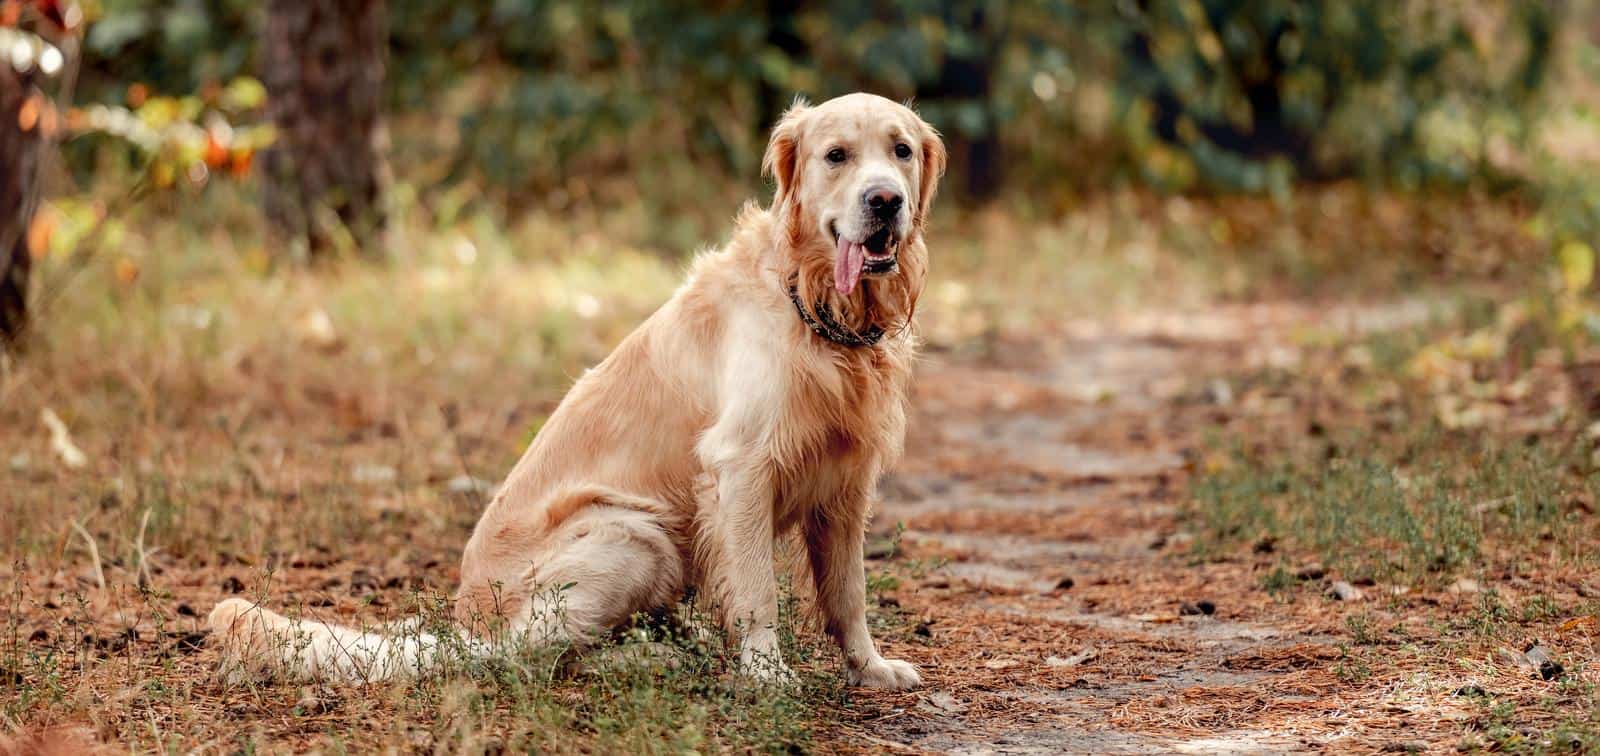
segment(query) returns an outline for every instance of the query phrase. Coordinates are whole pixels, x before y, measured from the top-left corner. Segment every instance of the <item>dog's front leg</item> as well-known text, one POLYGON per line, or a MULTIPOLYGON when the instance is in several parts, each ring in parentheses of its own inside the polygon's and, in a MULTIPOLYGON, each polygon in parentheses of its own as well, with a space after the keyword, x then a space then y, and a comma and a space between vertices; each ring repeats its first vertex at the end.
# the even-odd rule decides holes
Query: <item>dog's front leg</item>
POLYGON ((774 527, 771 473, 750 461, 724 459, 715 467, 714 484, 702 504, 701 538, 705 540, 710 584, 726 626, 740 642, 740 671, 757 679, 787 684, 795 678, 782 659, 777 636, 778 588, 773 566, 774 527))
POLYGON ((737 309, 727 326, 740 346, 724 351, 717 372, 718 391, 716 421, 700 436, 695 451, 705 473, 698 495, 696 550, 707 588, 729 632, 739 641, 741 671, 758 679, 788 684, 796 678, 783 662, 778 641, 778 587, 773 564, 775 529, 775 485, 774 436, 786 395, 786 373, 775 369, 787 361, 764 320, 737 309))
POLYGON ((863 555, 865 531, 865 496, 857 506, 853 501, 835 511, 818 511, 805 523, 805 538, 820 612, 827 632, 839 645, 846 659, 849 684, 869 687, 902 690, 918 687, 921 682, 917 669, 908 662, 885 658, 878 652, 867 625, 865 610, 865 577, 863 555))

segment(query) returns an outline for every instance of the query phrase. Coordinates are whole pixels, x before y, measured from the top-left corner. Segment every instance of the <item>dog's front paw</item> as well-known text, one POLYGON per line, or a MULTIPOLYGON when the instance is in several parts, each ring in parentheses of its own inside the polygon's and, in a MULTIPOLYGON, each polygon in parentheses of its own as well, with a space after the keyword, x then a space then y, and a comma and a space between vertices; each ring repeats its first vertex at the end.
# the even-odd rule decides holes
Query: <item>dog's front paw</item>
POLYGON ((909 690, 921 686, 921 679, 916 667, 905 661, 878 657, 869 661, 860 668, 851 670, 849 676, 849 683, 854 686, 894 690, 909 690))
POLYGON ((783 661, 776 633, 769 627, 753 631, 744 639, 740 653, 739 670, 743 676, 760 684, 793 688, 798 686, 798 677, 783 661))
POLYGON ((793 688, 799 685, 798 676, 780 659, 772 655, 758 655, 742 658, 740 666, 740 674, 760 685, 787 688, 793 688))

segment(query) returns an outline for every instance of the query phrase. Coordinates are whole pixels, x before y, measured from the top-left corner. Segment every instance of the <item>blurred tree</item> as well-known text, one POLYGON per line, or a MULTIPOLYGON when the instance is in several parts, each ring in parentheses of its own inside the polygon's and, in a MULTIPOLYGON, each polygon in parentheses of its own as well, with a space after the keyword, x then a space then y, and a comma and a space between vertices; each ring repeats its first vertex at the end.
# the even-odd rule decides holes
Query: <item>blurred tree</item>
POLYGON ((952 130, 949 141, 953 158, 964 181, 964 188, 968 198, 980 201, 990 199, 1000 188, 1003 176, 1000 125, 995 117, 993 86, 997 56, 1001 54, 1004 36, 999 28, 1003 20, 995 18, 1001 10, 986 2, 943 3, 942 20, 953 39, 947 36, 936 79, 918 86, 917 99, 935 102, 981 114, 965 127, 952 130))
MULTIPOLYGON (((412 115, 411 128, 397 129, 415 181, 467 183, 466 195, 517 203, 642 199, 669 215, 675 203, 692 205, 708 170, 752 178, 764 130, 797 93, 815 100, 860 88, 916 104, 952 143, 954 180, 977 199, 1001 192, 1003 181, 1086 187, 1126 178, 1170 190, 1285 191, 1292 180, 1360 176, 1410 186, 1498 180, 1494 156, 1516 151, 1536 113, 1556 34, 1573 4, 1532 0, 1356 0, 1322 3, 1287 0, 855 0, 728 2, 673 0, 427 0, 271 2, 265 14, 250 0, 99 0, 105 14, 89 37, 86 92, 102 101, 120 100, 131 83, 148 82, 154 91, 194 92, 239 75, 253 57, 286 100, 272 111, 307 134, 287 134, 280 156, 308 155, 341 171, 376 162, 366 121, 352 104, 359 61, 372 61, 399 124, 412 115), (388 61, 381 61, 381 21, 361 21, 388 13, 388 61), (316 116, 349 127, 320 132, 316 116), (304 39, 287 41, 291 20, 304 39)), ((269 176, 285 208, 302 215, 300 182, 269 176)), ((367 183, 355 181, 354 205, 365 201, 367 183)))
POLYGON ((88 102, 122 102, 129 86, 140 86, 157 93, 196 93, 211 85, 252 73, 264 12, 258 0, 97 0, 91 5, 84 43, 85 53, 78 87, 79 99, 88 102))
POLYGON ((1138 150, 1144 130, 1180 153, 1179 161, 1160 150, 1134 158, 1147 173, 1169 173, 1152 164, 1179 165, 1177 182, 1156 174, 1149 177, 1183 188, 1191 176, 1224 189, 1282 189, 1293 178, 1382 177, 1412 185, 1426 181, 1462 183, 1489 173, 1488 148, 1496 138, 1516 139, 1545 78, 1562 4, 1520 0, 1508 2, 1438 3, 1427 0, 1349 0, 1337 3, 1309 3, 1290 0, 1138 0, 1088 11, 1084 21, 1121 39, 1113 70, 1127 107, 1130 142, 1138 150))
POLYGON ((778 70, 763 70, 759 78, 759 111, 762 122, 757 128, 774 123, 793 100, 794 84, 785 73, 789 63, 806 59, 809 53, 809 46, 800 34, 799 15, 805 4, 799 0, 767 0, 765 8, 766 33, 765 43, 772 57, 781 65, 778 70))
POLYGON ((28 301, 30 272, 35 254, 42 252, 43 243, 34 230, 34 215, 40 195, 40 165, 46 149, 59 129, 57 109, 43 89, 45 82, 62 74, 75 47, 76 7, 49 0, 6 0, 0 3, 0 86, 0 178, 0 353, 16 350, 26 332, 29 318, 28 301))
POLYGON ((385 173, 382 117, 387 29, 384 0, 273 0, 268 3, 261 76, 268 92, 268 111, 278 133, 275 143, 262 156, 265 210, 274 232, 282 234, 293 248, 307 256, 320 256, 340 247, 358 247, 369 252, 386 219, 381 196, 385 173))

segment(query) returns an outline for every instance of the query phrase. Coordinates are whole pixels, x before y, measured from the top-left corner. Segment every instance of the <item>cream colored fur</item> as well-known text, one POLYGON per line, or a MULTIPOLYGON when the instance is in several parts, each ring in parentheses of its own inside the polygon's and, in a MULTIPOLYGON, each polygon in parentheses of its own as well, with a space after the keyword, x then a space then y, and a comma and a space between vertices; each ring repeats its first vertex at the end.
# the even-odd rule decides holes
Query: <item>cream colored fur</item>
MULTIPOLYGON (((907 108, 873 95, 853 94, 812 107, 798 102, 775 127, 764 165, 778 185, 771 207, 746 206, 727 245, 699 256, 681 289, 597 366, 579 379, 491 501, 465 547, 455 611, 471 654, 496 654, 499 642, 585 644, 638 612, 670 604, 692 585, 708 596, 739 645, 742 671, 761 680, 791 679, 777 649, 778 583, 774 573, 774 538, 796 531, 805 545, 822 625, 843 649, 851 684, 904 690, 921 682, 912 664, 881 657, 867 628, 862 550, 875 482, 901 452, 915 342, 910 323, 928 264, 922 229, 946 157, 937 133, 907 108), (864 238, 863 189, 890 184, 905 196, 905 212, 896 221, 899 267, 843 295, 833 288, 834 234, 864 238), (806 302, 823 301, 851 328, 880 325, 889 333, 876 347, 847 348, 818 337, 798 317, 786 292, 794 280, 806 302), (835 147, 848 151, 842 164, 827 159, 835 147), (901 142, 912 148, 909 158, 895 153, 901 142)), ((231 664, 304 678, 374 679, 423 673, 435 664, 441 641, 427 634, 368 632, 283 617, 241 599, 219 603, 209 618, 231 664)))

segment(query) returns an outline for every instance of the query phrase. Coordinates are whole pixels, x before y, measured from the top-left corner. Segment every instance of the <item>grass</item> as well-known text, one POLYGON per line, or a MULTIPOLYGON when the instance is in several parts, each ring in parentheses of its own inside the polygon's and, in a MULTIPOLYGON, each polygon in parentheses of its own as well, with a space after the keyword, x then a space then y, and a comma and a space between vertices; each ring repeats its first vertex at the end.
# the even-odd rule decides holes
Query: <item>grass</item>
MULTIPOLYGON (((42 261, 41 288, 63 292, 44 313, 32 355, 0 373, 0 479, 11 494, 0 498, 0 540, 27 554, 80 552, 85 544, 62 540, 58 522, 78 520, 110 551, 123 551, 149 511, 148 538, 171 557, 221 550, 259 561, 265 554, 328 547, 310 535, 349 532, 379 516, 423 534, 457 533, 463 518, 457 496, 441 496, 439 483, 464 475, 493 481, 508 466, 572 378, 594 363, 675 289, 694 246, 648 244, 651 221, 632 208, 573 210, 562 218, 538 211, 511 222, 487 213, 456 215, 443 227, 421 206, 401 216, 391 234, 394 257, 386 266, 347 261, 313 273, 275 267, 249 195, 229 186, 194 197, 162 197, 109 224, 106 244, 81 272, 60 256, 42 261), (91 462, 80 474, 60 470, 38 420, 45 408, 58 413, 91 462)), ((933 349, 981 349, 993 335, 1149 307, 1178 307, 1270 288, 1274 277, 1252 260, 1312 255, 1324 243, 1320 211, 1268 234, 1272 206, 1233 201, 1214 207, 1124 193, 1086 200, 1065 216, 1039 217, 1022 202, 1018 213, 949 209, 936 220, 933 279, 918 318, 933 349), (1228 221, 1240 229, 1225 235, 1194 234, 1190 227, 1228 221)), ((1350 206, 1352 187, 1337 187, 1303 201, 1308 207, 1350 206)), ((733 208, 705 226, 725 228, 733 208)), ((1414 243, 1398 229, 1393 246, 1414 243)))
MULTIPOLYGON (((791 622, 785 644, 806 685, 798 692, 748 692, 730 679, 728 654, 644 622, 609 644, 622 657, 664 643, 677 666, 647 663, 582 671, 562 660, 529 658, 405 684, 370 686, 223 685, 200 633, 203 614, 228 595, 260 596, 276 607, 353 623, 392 622, 437 604, 453 587, 460 548, 483 503, 475 480, 498 480, 575 377, 670 295, 696 245, 714 243, 734 210, 657 235, 649 214, 634 206, 507 217, 402 206, 388 264, 341 261, 315 272, 275 266, 249 197, 223 188, 197 197, 163 197, 112 224, 107 244, 43 314, 36 345, 21 361, 0 366, 0 571, 10 589, 0 613, 0 729, 83 724, 103 740, 137 750, 372 750, 389 744, 413 750, 776 751, 812 748, 853 701, 841 687, 838 658, 805 622, 791 622), (68 467, 39 418, 46 409, 60 416, 87 464, 68 467)), ((930 349, 982 352, 998 334, 1049 334, 1065 322, 1314 290, 1315 270, 1331 271, 1381 298, 1441 274, 1419 261, 1426 236, 1405 223, 1408 207, 1442 223, 1444 203, 1403 198, 1372 199, 1352 186, 1310 190, 1286 209, 1265 200, 1194 201, 1115 191, 1048 213, 1020 199, 1005 210, 942 208, 935 225, 933 279, 918 317, 930 349), (1381 259, 1375 274, 1351 261, 1381 259)), ((1511 501, 1448 545, 1449 568, 1469 566, 1509 524, 1547 528, 1558 541, 1568 524, 1539 497, 1553 488, 1534 479, 1559 449, 1494 446, 1489 472, 1451 466, 1415 484, 1431 452, 1419 437, 1400 477, 1382 466, 1400 458, 1345 440, 1335 484, 1322 479, 1314 456, 1251 474, 1250 453, 1201 485, 1215 492, 1217 548, 1275 531, 1297 549, 1299 533, 1321 533, 1305 544, 1359 564, 1363 553, 1344 531, 1393 543, 1383 568, 1410 571, 1433 562, 1432 527, 1450 521, 1405 487, 1421 485, 1450 507, 1469 506, 1463 487, 1488 486, 1511 501), (1368 496, 1371 511, 1316 513, 1317 505, 1351 493, 1368 496)), ((873 565, 871 627, 893 643, 933 643, 890 594, 930 564, 873 565)), ((1474 228, 1517 224, 1515 213, 1496 206, 1471 215, 1474 228)), ((54 256, 39 266, 47 287, 65 279, 71 266, 54 256)))
MULTIPOLYGON (((1 691, 0 722, 80 723, 141 751, 220 747, 251 752, 284 748, 368 751, 390 745, 461 752, 515 751, 683 752, 692 751, 787 752, 807 749, 821 714, 846 701, 835 656, 811 633, 796 633, 795 602, 786 600, 781 638, 786 656, 801 677, 798 689, 751 686, 730 667, 737 659, 721 652, 725 642, 703 618, 688 624, 645 616, 579 657, 565 648, 534 649, 506 659, 448 662, 443 673, 408 682, 356 685, 227 682, 201 663, 205 637, 192 631, 183 617, 171 615, 166 595, 117 592, 125 602, 119 615, 135 632, 119 632, 94 615, 88 592, 70 591, 59 598, 72 602, 59 622, 24 633, 19 619, 32 608, 17 591, 0 644, 1 691)), ((402 611, 428 616, 431 630, 445 629, 444 596, 413 593, 402 611)))
MULTIPOLYGON (((1238 381, 1248 401, 1271 402, 1300 411, 1259 415, 1230 435, 1214 434, 1194 486, 1189 516, 1198 536, 1194 546, 1201 556, 1223 555, 1249 544, 1259 553, 1311 561, 1353 580, 1440 584, 1462 574, 1534 562, 1579 567, 1592 566, 1600 533, 1593 516, 1600 493, 1600 442, 1590 429, 1592 410, 1581 375, 1573 369, 1573 347, 1549 321, 1526 317, 1524 304, 1460 293, 1427 322, 1353 338, 1305 334, 1306 357, 1294 370, 1264 370, 1238 381)), ((1289 588, 1297 565, 1282 565, 1264 580, 1271 589, 1289 588)))
POLYGON ((1584 396, 1570 392, 1564 360, 1549 358, 1552 345, 1493 351, 1443 380, 1417 376, 1418 355, 1437 355, 1441 339, 1482 331, 1497 320, 1493 309, 1470 303, 1440 322, 1345 343, 1316 344, 1296 381, 1267 373, 1241 382, 1246 389, 1302 411, 1257 417, 1216 438, 1200 463, 1185 516, 1195 535, 1191 556, 1206 561, 1251 561, 1264 589, 1283 602, 1308 604, 1297 612, 1330 617, 1322 627, 1339 639, 1334 674, 1345 686, 1407 701, 1394 690, 1436 690, 1448 702, 1478 690, 1461 749, 1524 753, 1585 752, 1600 742, 1600 694, 1591 673, 1595 647, 1587 626, 1600 611, 1592 578, 1600 564, 1600 525, 1593 508, 1600 499, 1600 469, 1584 396), (1543 680, 1520 661, 1522 651, 1538 643, 1566 666, 1554 680, 1543 680), (1328 596, 1328 581, 1337 579, 1364 586, 1365 598, 1349 603, 1328 596), (1491 396, 1491 411, 1463 423, 1461 406, 1480 406, 1491 396))
MULTIPOLYGON (((1594 523, 1580 504, 1600 494, 1600 475, 1581 472, 1587 468, 1586 449, 1564 438, 1498 439, 1475 433, 1451 432, 1421 418, 1388 435, 1357 428, 1337 431, 1327 440, 1312 443, 1296 458, 1255 459, 1236 451, 1226 468, 1202 479, 1195 488, 1197 522, 1203 535, 1200 549, 1213 550, 1245 542, 1284 543, 1290 552, 1308 557, 1357 580, 1445 580, 1463 571, 1482 570, 1500 550, 1518 554, 1543 551, 1564 562, 1589 563, 1593 557, 1594 523)), ((1283 588, 1281 576, 1272 583, 1283 588)))

